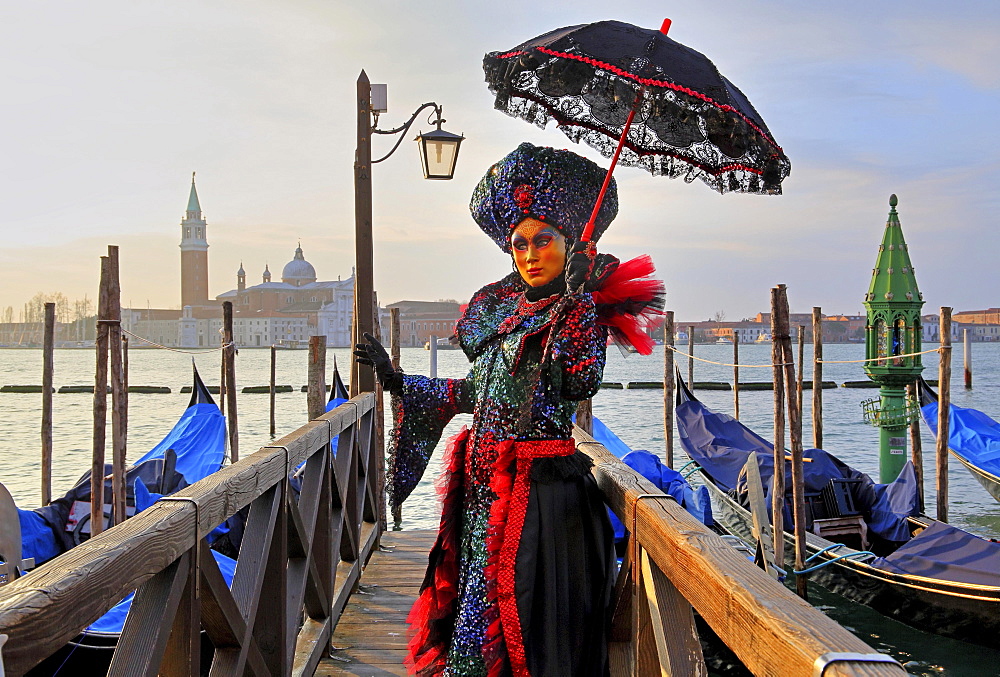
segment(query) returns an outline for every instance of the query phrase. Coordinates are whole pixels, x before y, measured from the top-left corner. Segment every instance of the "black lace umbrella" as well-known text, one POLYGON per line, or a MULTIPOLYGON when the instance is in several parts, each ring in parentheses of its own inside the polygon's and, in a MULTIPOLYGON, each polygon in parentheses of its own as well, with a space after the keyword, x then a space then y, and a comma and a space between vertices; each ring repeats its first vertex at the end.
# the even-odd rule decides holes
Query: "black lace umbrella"
POLYGON ((485 80, 496 97, 495 108, 543 127, 552 119, 572 141, 584 141, 612 160, 608 181, 617 162, 645 168, 653 174, 693 181, 698 178, 721 193, 732 192, 781 194, 780 184, 790 171, 789 161, 760 116, 740 90, 723 76, 706 56, 667 37, 669 18, 659 30, 644 29, 614 20, 557 29, 504 52, 491 52, 484 57, 485 80))

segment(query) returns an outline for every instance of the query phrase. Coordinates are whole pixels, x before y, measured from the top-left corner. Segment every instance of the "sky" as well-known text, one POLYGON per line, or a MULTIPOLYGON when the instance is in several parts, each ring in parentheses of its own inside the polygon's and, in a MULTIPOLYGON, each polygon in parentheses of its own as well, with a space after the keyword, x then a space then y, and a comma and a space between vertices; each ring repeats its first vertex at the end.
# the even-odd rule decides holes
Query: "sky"
MULTIPOLYGON (((355 115, 353 101, 359 73, 388 86, 388 106, 379 126, 398 127, 424 101, 443 105, 446 130, 465 135, 453 181, 425 181, 411 137, 433 128, 421 115, 395 155, 373 168, 375 283, 382 304, 405 299, 466 299, 480 287, 510 272, 510 260, 478 228, 467 212, 470 193, 488 167, 523 141, 573 150, 605 165, 609 162, 587 146, 573 144, 553 125, 543 130, 496 111, 482 73, 482 57, 562 26, 614 19, 654 29, 671 17, 670 37, 706 54, 750 99, 793 164, 780 196, 718 194, 700 182, 688 184, 624 166, 617 170, 621 210, 598 247, 625 259, 644 253, 652 255, 679 321, 747 317, 769 309, 770 287, 786 283, 792 312, 860 313, 888 211, 888 197, 894 193, 927 314, 947 305, 962 311, 1000 305, 997 220, 1000 177, 1000 5, 990 0, 949 3, 914 1, 808 3, 779 0, 652 3, 645 0, 542 2, 274 0, 55 1, 5 4, 0 10, 3 101, 0 105, 0 306, 16 309, 38 292, 96 298, 101 257, 110 243, 120 246, 123 306, 179 308, 180 228, 193 171, 208 224, 210 295, 233 289, 241 262, 252 285, 268 265, 277 278, 299 243, 321 279, 348 277, 353 264, 355 115)), ((391 140, 375 137, 373 155, 389 151, 391 140)))

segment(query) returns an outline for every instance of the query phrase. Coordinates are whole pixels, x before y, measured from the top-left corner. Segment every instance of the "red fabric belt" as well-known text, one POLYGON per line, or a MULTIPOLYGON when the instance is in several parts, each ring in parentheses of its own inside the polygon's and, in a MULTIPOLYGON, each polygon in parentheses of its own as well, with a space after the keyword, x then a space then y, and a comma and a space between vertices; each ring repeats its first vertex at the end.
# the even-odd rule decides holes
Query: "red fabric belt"
POLYGON ((516 459, 530 459, 548 457, 570 456, 575 453, 575 442, 571 439, 566 440, 513 441, 516 459))

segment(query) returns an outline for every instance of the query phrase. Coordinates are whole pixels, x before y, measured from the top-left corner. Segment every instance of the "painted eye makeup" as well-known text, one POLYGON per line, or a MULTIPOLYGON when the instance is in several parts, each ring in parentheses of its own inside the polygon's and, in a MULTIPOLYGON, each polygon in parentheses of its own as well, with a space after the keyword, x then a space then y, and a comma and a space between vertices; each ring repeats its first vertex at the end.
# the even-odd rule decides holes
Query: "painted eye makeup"
POLYGON ((523 251, 527 250, 529 244, 527 239, 522 236, 518 235, 512 238, 512 248, 519 251, 523 251))

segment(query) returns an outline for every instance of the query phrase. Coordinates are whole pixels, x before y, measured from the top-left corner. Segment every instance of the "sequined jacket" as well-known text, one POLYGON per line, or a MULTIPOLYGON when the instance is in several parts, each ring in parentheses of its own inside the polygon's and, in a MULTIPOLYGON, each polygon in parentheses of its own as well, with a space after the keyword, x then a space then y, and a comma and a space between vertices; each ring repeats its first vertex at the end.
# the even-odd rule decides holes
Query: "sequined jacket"
MULTIPOLYGON (((516 272, 476 292, 457 328, 458 339, 473 366, 465 379, 446 379, 404 374, 402 393, 393 396, 394 428, 392 435, 388 472, 389 498, 394 506, 402 503, 419 481, 446 425, 458 413, 473 413, 469 444, 471 449, 492 450, 502 440, 570 439, 573 415, 578 401, 592 397, 600 386, 606 357, 607 327, 598 324, 593 300, 589 292, 568 298, 558 294, 531 303, 525 296, 525 286, 516 272)), ((475 475, 488 472, 492 458, 477 458, 470 469, 473 482, 489 480, 475 475)))

